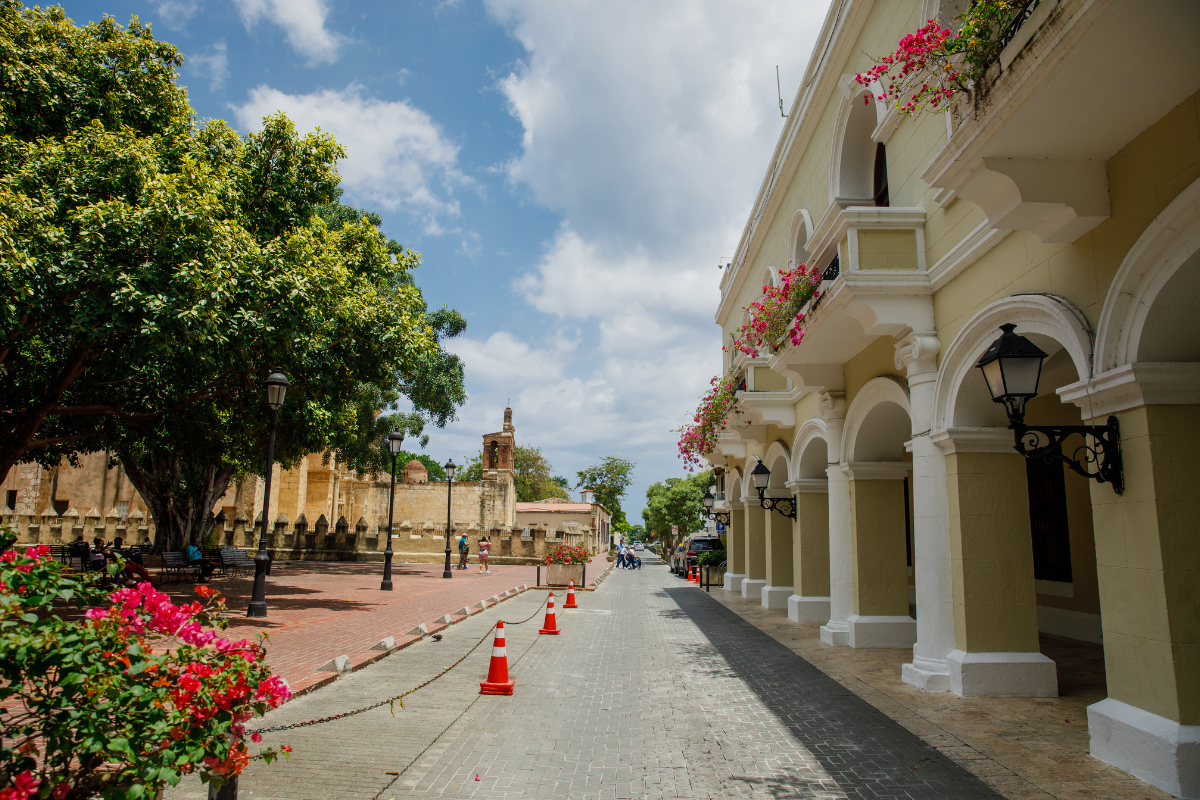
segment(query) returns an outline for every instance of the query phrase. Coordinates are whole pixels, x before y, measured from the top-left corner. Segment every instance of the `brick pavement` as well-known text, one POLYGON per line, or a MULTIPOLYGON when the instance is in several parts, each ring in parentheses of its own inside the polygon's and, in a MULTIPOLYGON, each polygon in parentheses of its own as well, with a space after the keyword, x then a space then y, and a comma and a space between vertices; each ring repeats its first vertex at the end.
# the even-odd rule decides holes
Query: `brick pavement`
MULTIPOLYGON (((486 674, 489 647, 480 647, 462 666, 408 700, 393 719, 387 707, 323 725, 266 735, 266 744, 290 743, 295 750, 289 763, 252 766, 242 778, 241 794, 259 800, 450 798, 785 798, 997 798, 996 794, 929 745, 732 612, 659 568, 615 573, 582 599, 580 612, 562 612, 560 637, 537 636, 540 615, 529 624, 506 627, 510 669, 518 684, 514 697, 479 696, 478 683, 486 674)), ((439 673, 479 639, 500 615, 511 621, 532 613, 545 595, 532 591, 455 625, 441 642, 423 641, 270 713, 265 725, 285 724, 349 709, 394 694, 439 673)), ((166 794, 167 800, 198 800, 206 795, 198 781, 191 778, 166 794)))
MULTIPOLYGON (((289 682, 296 693, 329 681, 334 674, 315 671, 335 656, 348 655, 355 669, 381 655, 368 649, 387 636, 394 636, 399 644, 409 641, 403 634, 424 622, 431 625, 437 618, 522 584, 535 585, 536 567, 493 565, 489 575, 479 575, 474 564, 467 571, 453 570, 453 579, 445 580, 441 564, 393 564, 393 592, 381 592, 382 563, 279 562, 267 580, 268 618, 250 619, 245 616, 252 589, 253 576, 214 577, 212 584, 227 599, 229 626, 226 636, 243 638, 258 633, 269 633, 268 663, 289 682)), ((176 599, 195 599, 194 587, 185 583, 163 587, 176 599)), ((589 581, 607 564, 601 557, 589 564, 589 581)))

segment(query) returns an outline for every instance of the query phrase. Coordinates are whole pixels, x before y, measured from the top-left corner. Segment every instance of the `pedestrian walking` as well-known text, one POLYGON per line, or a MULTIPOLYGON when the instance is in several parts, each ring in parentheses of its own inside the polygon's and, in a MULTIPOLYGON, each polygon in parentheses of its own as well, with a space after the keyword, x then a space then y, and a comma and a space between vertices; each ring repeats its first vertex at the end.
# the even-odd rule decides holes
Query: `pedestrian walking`
POLYGON ((458 544, 460 559, 457 568, 461 570, 468 570, 469 548, 469 544, 467 534, 463 533, 458 544))
POLYGON ((480 574, 486 574, 490 573, 489 560, 490 540, 486 535, 480 538, 479 546, 480 574))

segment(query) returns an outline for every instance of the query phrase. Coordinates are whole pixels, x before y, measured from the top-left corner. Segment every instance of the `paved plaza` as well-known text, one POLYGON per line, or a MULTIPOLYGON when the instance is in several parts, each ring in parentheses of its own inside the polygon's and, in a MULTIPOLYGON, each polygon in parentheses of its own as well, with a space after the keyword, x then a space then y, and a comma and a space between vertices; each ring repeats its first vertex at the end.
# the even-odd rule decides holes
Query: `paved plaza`
MULTIPOLYGON (((241 780, 241 798, 303 800, 322 798, 792 798, 991 798, 1000 796, 927 743, 706 594, 655 565, 638 572, 614 571, 595 592, 581 595, 581 610, 560 612, 561 636, 538 636, 544 593, 529 592, 447 629, 440 643, 427 639, 282 707, 259 724, 277 726, 339 713, 398 694, 442 672, 486 635, 496 619, 505 618, 510 669, 518 685, 513 697, 480 696, 479 683, 486 675, 491 646, 488 641, 456 668, 391 711, 387 706, 330 723, 265 735, 264 744, 293 746, 290 762, 252 766, 241 780)), ((192 800, 207 796, 198 780, 190 778, 165 796, 170 800, 192 800)))

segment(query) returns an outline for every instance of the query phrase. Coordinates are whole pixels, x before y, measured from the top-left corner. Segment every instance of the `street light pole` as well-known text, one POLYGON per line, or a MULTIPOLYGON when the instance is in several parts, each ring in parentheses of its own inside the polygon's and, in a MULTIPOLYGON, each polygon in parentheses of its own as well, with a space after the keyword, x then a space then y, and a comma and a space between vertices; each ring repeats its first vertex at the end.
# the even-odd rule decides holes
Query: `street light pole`
POLYGON ((289 382, 280 369, 276 368, 275 372, 269 376, 266 382, 269 406, 272 412, 266 464, 263 509, 258 551, 254 559, 255 573, 252 596, 247 613, 247 617, 264 617, 268 614, 265 599, 265 579, 269 561, 266 533, 269 522, 269 509, 278 413, 283 404, 289 382))
POLYGON ((444 466, 447 479, 447 517, 446 536, 445 563, 443 577, 447 579, 452 578, 451 565, 451 547, 450 543, 451 529, 451 498, 453 481, 456 468, 451 458, 444 466))
POLYGON ((393 586, 391 576, 391 569, 393 556, 392 541, 396 462, 397 457, 402 447, 404 436, 403 432, 397 428, 387 437, 387 444, 391 459, 391 482, 389 500, 389 511, 388 526, 386 536, 386 547, 384 553, 384 571, 380 590, 393 591, 393 586))

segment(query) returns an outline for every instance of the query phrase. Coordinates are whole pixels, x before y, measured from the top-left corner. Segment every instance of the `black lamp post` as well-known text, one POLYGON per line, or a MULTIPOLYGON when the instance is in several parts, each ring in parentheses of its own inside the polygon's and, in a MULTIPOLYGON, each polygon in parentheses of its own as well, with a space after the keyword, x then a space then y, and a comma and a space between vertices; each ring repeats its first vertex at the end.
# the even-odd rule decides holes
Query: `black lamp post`
POLYGON ((704 515, 709 519, 728 526, 730 520, 730 514, 727 512, 713 512, 712 509, 715 503, 715 498, 710 489, 707 489, 701 501, 704 511, 704 515))
POLYGON ((389 512, 388 527, 386 535, 386 545, 384 553, 384 571, 380 590, 392 591, 391 567, 393 558, 392 539, 394 504, 396 461, 403 445, 404 435, 402 431, 397 428, 390 433, 386 440, 391 459, 391 480, 389 500, 389 512))
POLYGON ((765 498, 765 490, 768 488, 771 472, 759 458, 757 466, 750 472, 754 486, 758 493, 761 507, 768 510, 773 509, 782 515, 793 520, 796 520, 796 509, 794 499, 790 498, 765 498))
POLYGON ((447 479, 447 523, 445 557, 445 564, 443 577, 448 579, 452 577, 451 566, 451 547, 450 543, 451 529, 451 502, 452 486, 456 467, 451 458, 444 466, 447 479))
POLYGON ((289 382, 279 367, 266 379, 267 403, 272 412, 267 453, 262 520, 258 550, 254 559, 255 565, 255 576, 252 595, 247 614, 248 617, 265 617, 267 613, 265 598, 265 578, 269 563, 269 557, 267 553, 267 527, 270 523, 269 509, 278 413, 283 404, 289 382))
POLYGON ((1119 495, 1123 490, 1123 469, 1120 448, 1119 422, 1115 416, 1109 416, 1106 425, 1048 426, 1027 426, 1024 422, 1024 409, 1027 402, 1037 395, 1042 365, 1047 355, 1031 341, 1016 333, 1014 324, 1000 325, 1003 334, 992 343, 976 365, 981 371, 993 400, 1004 405, 1016 440, 1014 449, 1027 458, 1061 462, 1078 474, 1101 483, 1110 483, 1119 495), (1084 441, 1068 456, 1063 453, 1063 440, 1074 434, 1080 434, 1084 441))

